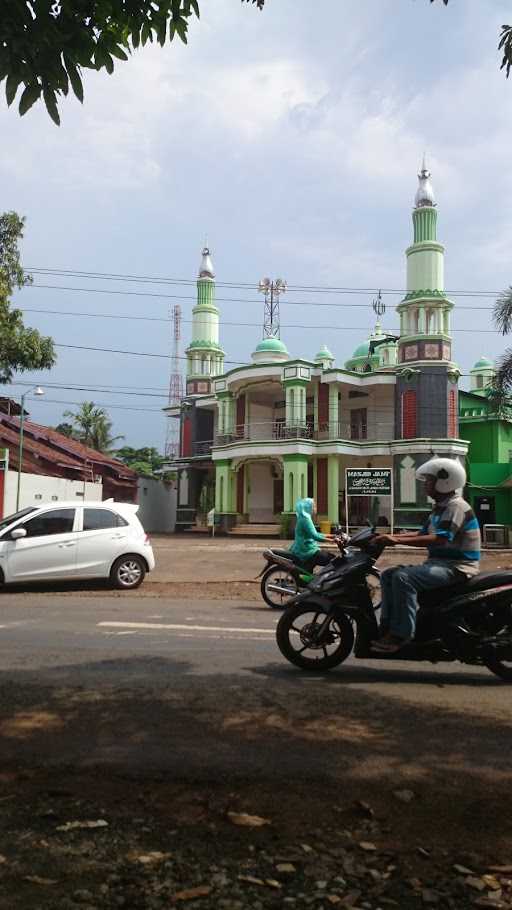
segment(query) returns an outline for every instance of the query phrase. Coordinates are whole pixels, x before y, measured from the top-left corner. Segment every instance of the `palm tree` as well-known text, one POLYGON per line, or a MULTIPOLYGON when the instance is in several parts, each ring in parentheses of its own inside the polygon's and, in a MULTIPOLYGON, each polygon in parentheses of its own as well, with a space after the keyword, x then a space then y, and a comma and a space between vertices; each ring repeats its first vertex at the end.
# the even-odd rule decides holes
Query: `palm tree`
MULTIPOLYGON (((510 404, 512 393, 512 348, 507 348, 499 363, 496 376, 491 386, 489 398, 494 404, 498 412, 510 404)), ((494 305, 493 318, 495 325, 502 334, 506 335, 512 332, 512 286, 499 295, 494 305)))
POLYGON ((124 439, 124 436, 111 437, 112 423, 106 411, 92 402, 83 402, 78 412, 65 411, 63 416, 71 419, 73 427, 73 437, 84 444, 104 453, 109 453, 116 441, 124 439))

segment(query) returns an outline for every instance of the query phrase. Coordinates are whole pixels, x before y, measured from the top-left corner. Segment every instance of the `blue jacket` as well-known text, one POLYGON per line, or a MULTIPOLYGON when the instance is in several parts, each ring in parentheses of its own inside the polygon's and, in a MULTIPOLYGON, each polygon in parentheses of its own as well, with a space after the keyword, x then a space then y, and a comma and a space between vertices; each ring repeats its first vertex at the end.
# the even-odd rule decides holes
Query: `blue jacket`
POLYGON ((315 555, 319 550, 318 541, 326 541, 326 536, 318 532, 315 527, 312 519, 313 505, 313 499, 309 498, 305 498, 297 501, 296 506, 297 521, 295 531, 295 538, 290 550, 299 560, 304 561, 309 559, 315 555))

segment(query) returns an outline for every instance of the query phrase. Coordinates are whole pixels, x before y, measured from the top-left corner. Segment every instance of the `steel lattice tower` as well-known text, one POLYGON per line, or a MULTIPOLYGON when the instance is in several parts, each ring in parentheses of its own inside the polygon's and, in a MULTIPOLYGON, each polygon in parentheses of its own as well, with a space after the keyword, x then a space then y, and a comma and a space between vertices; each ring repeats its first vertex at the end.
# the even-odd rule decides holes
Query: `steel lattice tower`
MULTIPOLYGON (((179 346, 181 335, 181 307, 178 303, 172 307, 172 332, 171 336, 172 346, 172 355, 169 387, 168 406, 173 407, 179 406, 183 398, 183 381, 180 369, 179 346)), ((165 458, 173 458, 179 456, 179 433, 180 423, 179 416, 168 415, 165 448, 165 458)))

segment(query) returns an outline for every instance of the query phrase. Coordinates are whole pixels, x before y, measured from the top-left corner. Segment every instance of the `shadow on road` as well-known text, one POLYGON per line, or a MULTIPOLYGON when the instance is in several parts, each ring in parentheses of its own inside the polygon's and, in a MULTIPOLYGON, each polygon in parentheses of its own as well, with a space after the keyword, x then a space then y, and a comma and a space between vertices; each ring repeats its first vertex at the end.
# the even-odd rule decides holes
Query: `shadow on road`
POLYGON ((481 688, 488 687, 502 689, 505 684, 495 676, 473 673, 470 667, 459 671, 443 672, 426 670, 421 663, 416 664, 416 669, 397 668, 396 663, 392 666, 369 667, 366 662, 360 666, 350 664, 341 668, 324 672, 318 671, 302 671, 287 664, 278 664, 272 663, 257 667, 253 666, 246 668, 246 672, 274 679, 304 681, 310 679, 320 679, 330 686, 344 686, 348 684, 369 682, 380 683, 405 683, 418 686, 433 685, 438 687, 453 686, 465 686, 481 688))

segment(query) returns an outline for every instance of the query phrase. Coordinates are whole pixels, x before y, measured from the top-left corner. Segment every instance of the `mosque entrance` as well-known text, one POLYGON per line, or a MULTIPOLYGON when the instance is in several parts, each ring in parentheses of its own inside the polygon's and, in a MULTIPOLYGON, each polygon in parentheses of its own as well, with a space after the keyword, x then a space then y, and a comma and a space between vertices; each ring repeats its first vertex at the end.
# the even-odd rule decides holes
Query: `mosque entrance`
POLYGON ((274 480, 272 472, 272 466, 270 462, 252 462, 249 466, 249 494, 248 498, 249 512, 249 523, 272 523, 274 520, 274 480))

